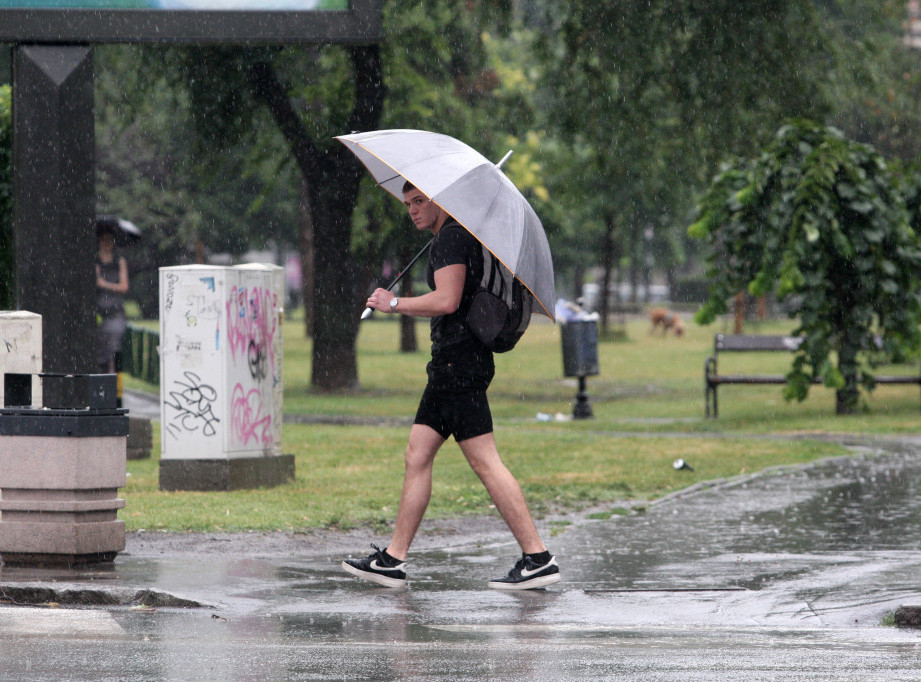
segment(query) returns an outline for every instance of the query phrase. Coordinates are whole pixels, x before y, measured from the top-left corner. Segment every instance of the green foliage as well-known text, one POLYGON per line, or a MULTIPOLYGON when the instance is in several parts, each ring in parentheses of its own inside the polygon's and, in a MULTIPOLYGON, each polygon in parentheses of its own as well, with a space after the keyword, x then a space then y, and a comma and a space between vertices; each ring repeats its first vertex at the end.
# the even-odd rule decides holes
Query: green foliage
POLYGON ((755 150, 764 129, 774 130, 789 115, 823 116, 830 108, 826 84, 830 74, 828 37, 823 24, 809 0, 760 2, 741 7, 730 0, 695 3, 576 0, 546 5, 545 29, 535 43, 535 53, 542 68, 539 100, 549 132, 567 141, 573 153, 558 158, 563 168, 552 172, 559 182, 547 182, 553 197, 566 205, 560 238, 551 245, 562 254, 579 249, 587 263, 568 257, 574 264, 628 270, 634 282, 654 257, 658 269, 674 274, 695 247, 675 225, 684 223, 696 193, 705 186, 725 155, 755 150))
MULTIPOLYGON (((384 3, 383 18, 385 38, 382 44, 383 79, 387 90, 380 127, 435 130, 461 139, 488 157, 498 153, 493 132, 495 126, 489 115, 496 76, 489 70, 477 22, 477 16, 471 14, 463 3, 426 0, 412 0, 398 3, 384 3)), ((426 241, 412 228, 401 203, 383 191, 365 173, 362 192, 355 210, 352 250, 364 264, 367 271, 376 273, 382 262, 389 259, 398 267, 406 263, 426 241)))
POLYGON ((916 276, 921 263, 921 245, 909 222, 904 200, 885 160, 872 148, 846 139, 838 130, 799 120, 782 127, 771 145, 755 158, 728 163, 698 203, 699 218, 689 227, 689 235, 706 241, 710 296, 695 318, 704 325, 726 311, 729 299, 741 289, 760 296, 776 287, 779 297, 797 299, 799 326, 794 332, 805 339, 794 359, 785 396, 790 399, 804 400, 814 379, 838 390, 838 412, 852 412, 858 405, 860 388, 874 389, 872 363, 879 354, 887 358, 907 356, 921 346, 921 286, 916 276))
MULTIPOLYGON (((546 182, 555 200, 564 204, 560 235, 551 245, 562 266, 603 265, 607 247, 611 246, 610 262, 635 269, 653 255, 657 269, 677 273, 686 260, 693 266, 698 246, 683 230, 697 194, 709 184, 725 157, 754 155, 785 119, 803 117, 842 127, 852 139, 871 143, 906 162, 918 154, 921 137, 921 74, 916 67, 917 51, 905 49, 901 36, 906 4, 893 0, 852 0, 846 3, 802 0, 749 3, 743 8, 730 0, 696 3, 575 0, 564 3, 536 3, 546 10, 535 22, 541 28, 530 65, 537 64, 542 87, 535 98, 545 119, 538 126, 569 144, 575 154, 561 161, 569 176, 557 171, 560 183, 546 182)), ((546 171, 552 172, 543 148, 546 171)))
POLYGON ((847 78, 837 78, 835 109, 828 122, 844 131, 849 138, 874 145, 886 158, 910 162, 921 154, 921 72, 917 69, 918 50, 906 48, 903 39, 906 17, 906 3, 899 0, 852 0, 848 2, 828 3, 833 9, 830 23, 839 35, 836 59, 852 65, 847 78))
POLYGON ((9 310, 15 308, 15 262, 13 229, 12 123, 11 88, 3 84, 0 88, 0 308, 9 310))
POLYGON ((102 46, 95 49, 96 75, 97 211, 121 216, 137 224, 144 234, 141 242, 124 251, 129 261, 131 288, 129 296, 137 300, 145 317, 157 316, 157 268, 193 262, 199 246, 205 254, 226 252, 238 256, 250 248, 265 249, 269 240, 290 241, 294 188, 298 185, 267 155, 256 157, 254 146, 222 147, 222 154, 195 154, 197 136, 189 109, 190 91, 171 80, 162 65, 163 49, 137 46, 102 46))

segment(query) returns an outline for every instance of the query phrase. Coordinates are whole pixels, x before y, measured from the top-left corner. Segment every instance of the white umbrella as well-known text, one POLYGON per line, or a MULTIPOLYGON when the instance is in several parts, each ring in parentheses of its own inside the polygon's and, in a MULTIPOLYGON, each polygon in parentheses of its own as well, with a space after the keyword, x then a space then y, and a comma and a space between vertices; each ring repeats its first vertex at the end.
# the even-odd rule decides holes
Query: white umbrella
POLYGON ((553 268, 549 247, 541 222, 526 199, 496 165, 467 145, 447 135, 411 129, 395 129, 336 136, 368 169, 379 185, 402 201, 402 186, 407 180, 447 212, 479 240, 527 287, 534 297, 533 310, 553 319, 555 294, 553 268))
POLYGON ((136 240, 140 239, 142 235, 140 229, 133 223, 125 219, 119 218, 117 222, 124 235, 130 240, 136 240))

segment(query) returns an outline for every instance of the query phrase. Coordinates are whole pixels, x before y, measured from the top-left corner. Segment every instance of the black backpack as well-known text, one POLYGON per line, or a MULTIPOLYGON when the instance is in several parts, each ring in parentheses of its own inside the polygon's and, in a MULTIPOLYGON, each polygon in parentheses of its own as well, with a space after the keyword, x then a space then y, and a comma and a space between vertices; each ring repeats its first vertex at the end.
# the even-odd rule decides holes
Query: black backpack
POLYGON ((466 325, 470 332, 490 350, 499 353, 510 351, 525 332, 530 321, 533 296, 487 248, 482 246, 484 270, 483 277, 473 296, 465 319, 466 325))

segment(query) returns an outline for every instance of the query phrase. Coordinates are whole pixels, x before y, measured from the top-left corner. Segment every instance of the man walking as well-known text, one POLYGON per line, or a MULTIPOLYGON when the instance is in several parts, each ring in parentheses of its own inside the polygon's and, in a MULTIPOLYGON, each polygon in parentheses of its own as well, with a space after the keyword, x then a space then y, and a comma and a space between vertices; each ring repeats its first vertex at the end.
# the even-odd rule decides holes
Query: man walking
POLYGON ((390 587, 406 586, 406 557, 431 497, 433 460, 446 439, 453 436, 522 549, 522 556, 506 576, 488 582, 489 588, 515 590, 545 587, 561 580, 558 566, 539 536, 520 486, 500 458, 494 438, 492 420, 486 393, 495 371, 492 353, 470 334, 463 321, 483 271, 482 249, 478 241, 445 211, 407 181, 403 188, 404 203, 417 229, 430 231, 434 236, 430 250, 427 275, 430 292, 416 297, 395 297, 388 290, 379 287, 368 298, 367 307, 383 312, 431 318, 432 359, 427 366, 428 382, 421 399, 406 449, 404 482, 395 525, 389 545, 362 559, 343 560, 341 567, 353 575, 390 587))

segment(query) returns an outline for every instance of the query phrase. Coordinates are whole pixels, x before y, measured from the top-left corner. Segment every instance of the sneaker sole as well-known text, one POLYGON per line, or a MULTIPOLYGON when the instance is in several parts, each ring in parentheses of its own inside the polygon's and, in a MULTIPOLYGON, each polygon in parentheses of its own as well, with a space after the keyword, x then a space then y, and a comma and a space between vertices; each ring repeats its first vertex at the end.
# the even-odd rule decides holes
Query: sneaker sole
POLYGON ((392 588, 402 588, 406 586, 406 579, 393 578, 369 572, 366 572, 352 566, 346 562, 342 562, 341 567, 347 572, 359 578, 371 581, 384 586, 392 588))
POLYGON ((516 583, 512 583, 497 581, 492 581, 488 583, 488 587, 492 589, 503 590, 524 590, 541 588, 558 582, 562 579, 559 573, 534 578, 529 580, 516 583))

